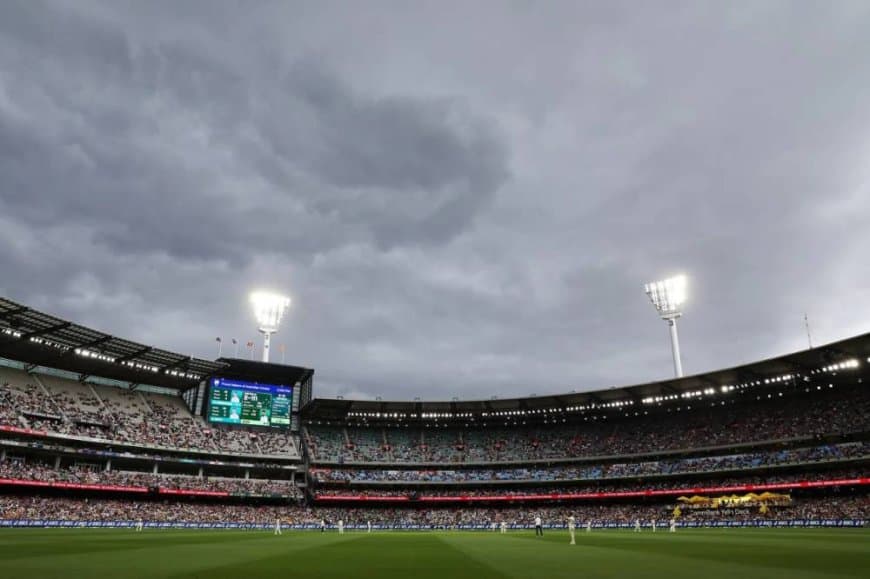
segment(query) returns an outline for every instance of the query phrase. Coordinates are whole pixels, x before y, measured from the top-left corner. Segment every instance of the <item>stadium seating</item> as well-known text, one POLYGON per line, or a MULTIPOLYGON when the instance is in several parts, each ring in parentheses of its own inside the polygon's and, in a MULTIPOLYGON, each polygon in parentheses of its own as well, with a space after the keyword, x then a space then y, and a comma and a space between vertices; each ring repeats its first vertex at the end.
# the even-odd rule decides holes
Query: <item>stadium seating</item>
POLYGON ((806 448, 670 460, 646 461, 592 465, 577 465, 487 469, 469 468, 458 470, 439 469, 417 470, 338 468, 312 467, 309 472, 317 482, 341 481, 358 483, 395 481, 414 482, 476 482, 509 481, 597 480, 644 476, 752 469, 766 467, 859 459, 870 459, 870 442, 856 442, 837 445, 825 445, 806 448))
MULTIPOLYGON (((273 524, 277 518, 296 523, 316 524, 321 520, 332 522, 342 519, 348 525, 363 525, 370 522, 374 525, 417 525, 436 528, 449 528, 463 524, 485 524, 504 520, 509 524, 529 524, 535 516, 541 516, 545 524, 563 525, 569 514, 582 521, 632 523, 638 519, 646 523, 656 519, 661 526, 671 517, 675 502, 657 504, 587 503, 582 505, 537 507, 513 506, 498 508, 436 508, 430 509, 305 507, 195 503, 189 502, 77 499, 34 496, 0 496, 0 519, 50 519, 74 521, 136 521, 141 519, 147 522, 213 522, 273 524)), ((776 505, 761 517, 755 507, 730 514, 731 520, 824 519, 865 519, 870 505, 870 497, 861 495, 836 497, 796 499, 787 503, 776 505)), ((708 511, 684 509, 680 521, 703 520, 712 517, 708 511)))
POLYGON ((398 487, 392 486, 362 487, 332 486, 315 488, 314 498, 328 497, 359 496, 372 499, 378 497, 411 497, 417 499, 427 497, 473 497, 548 495, 636 491, 685 489, 690 488, 797 483, 807 481, 822 481, 855 480, 866 475, 866 469, 854 468, 787 473, 743 475, 709 477, 687 476, 675 478, 646 478, 641 480, 597 481, 571 485, 525 486, 433 486, 398 487))
POLYGON ((294 436, 285 432, 221 428, 206 424, 203 419, 192 415, 180 397, 137 391, 128 391, 113 387, 78 383, 51 375, 31 375, 11 368, 0 368, 0 424, 46 431, 52 433, 171 449, 193 449, 249 455, 269 455, 300 458, 294 436))
MULTIPOLYGON (((582 520, 621 522, 669 518, 676 498, 666 493, 659 500, 593 501, 582 497, 544 498, 537 507, 528 503, 540 495, 667 490, 690 488, 866 478, 870 461, 870 398, 862 385, 773 400, 759 397, 751 402, 643 414, 603 417, 568 416, 548 422, 451 424, 368 425, 361 421, 325 425, 309 419, 301 431, 309 461, 307 488, 290 480, 292 470, 278 470, 268 457, 301 458, 294 435, 284 432, 216 427, 191 414, 182 398, 144 390, 129 390, 0 367, 0 424, 28 430, 28 445, 5 446, 0 471, 0 517, 78 520, 123 520, 273 523, 276 517, 310 523, 341 518, 349 524, 416 525, 439 528, 496 522, 527 523, 536 515, 562 522, 570 513, 582 520), (420 508, 419 500, 438 497, 472 501, 469 507, 420 508), (23 495, 27 485, 45 485, 64 490, 69 496, 23 495), (110 467, 109 445, 123 445, 131 451, 118 460, 122 467, 110 467), (505 507, 481 508, 481 498, 508 495, 513 498, 505 507), (388 498, 406 499, 408 507, 386 506, 388 498), (352 498, 368 499, 373 508, 359 508, 352 498), (75 444, 71 451, 50 444, 75 444), (295 506, 308 497, 309 507, 295 506)), ((764 513, 763 519, 868 518, 868 496, 841 482, 809 494, 802 493, 764 513)), ((727 517, 738 521, 759 518, 757 508, 730 511, 727 517)), ((688 509, 684 520, 704 520, 712 516, 709 511, 688 509)))
POLYGON ((640 416, 601 422, 573 422, 535 426, 443 428, 416 429, 373 427, 344 428, 336 426, 308 425, 309 452, 315 463, 467 463, 510 462, 626 455, 796 438, 811 439, 820 436, 870 431, 870 397, 859 387, 783 400, 709 408, 697 408, 681 414, 640 416))
POLYGON ((0 462, 0 479, 13 479, 17 481, 29 481, 136 487, 222 492, 237 494, 278 495, 293 498, 301 498, 301 493, 296 485, 287 480, 247 479, 241 478, 213 477, 206 478, 190 475, 159 475, 137 472, 111 471, 100 469, 72 466, 65 468, 55 468, 51 465, 33 462, 7 460, 0 462))

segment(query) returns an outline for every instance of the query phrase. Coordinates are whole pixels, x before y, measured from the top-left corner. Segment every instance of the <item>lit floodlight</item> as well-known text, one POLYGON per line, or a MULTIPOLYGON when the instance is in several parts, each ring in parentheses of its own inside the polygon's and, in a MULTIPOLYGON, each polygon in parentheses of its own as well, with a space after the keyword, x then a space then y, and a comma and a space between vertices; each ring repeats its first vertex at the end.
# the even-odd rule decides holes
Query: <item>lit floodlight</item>
POLYGON ((676 323, 676 319, 682 316, 681 309, 687 298, 687 279, 685 275, 679 275, 664 280, 645 284, 645 291, 662 319, 668 323, 670 331, 674 368, 675 375, 679 378, 683 376, 676 323))
POLYGON ((264 336, 262 362, 269 362, 269 353, 271 335, 277 331, 286 309, 290 306, 291 298, 277 294, 268 292, 258 291, 251 294, 250 299, 258 324, 258 329, 264 336))
POLYGON ((679 317, 681 313, 680 309, 687 297, 687 279, 685 275, 679 275, 662 281, 650 283, 645 285, 645 291, 661 316, 666 319, 669 317, 679 317))

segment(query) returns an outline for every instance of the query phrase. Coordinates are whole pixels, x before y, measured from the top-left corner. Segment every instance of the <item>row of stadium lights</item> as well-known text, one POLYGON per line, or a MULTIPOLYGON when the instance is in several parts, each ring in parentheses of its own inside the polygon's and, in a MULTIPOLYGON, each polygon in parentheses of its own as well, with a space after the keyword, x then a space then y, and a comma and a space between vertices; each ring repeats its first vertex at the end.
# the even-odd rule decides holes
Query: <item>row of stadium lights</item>
POLYGON ((618 408, 633 405, 633 400, 617 401, 607 403, 559 408, 548 408, 525 410, 511 410, 491 412, 484 412, 477 415, 472 412, 453 413, 449 412, 437 412, 414 414, 391 412, 348 412, 346 416, 350 418, 376 418, 399 419, 409 418, 432 419, 448 418, 452 419, 461 418, 474 419, 476 415, 482 418, 539 415, 609 408, 618 408))
MULTIPOLYGON (((767 385, 789 382, 794 380, 801 375, 791 374, 785 374, 778 376, 761 380, 751 381, 735 385, 724 385, 719 388, 719 392, 723 394, 732 392, 736 390, 743 390, 754 386, 767 385)), ((707 388, 703 390, 684 392, 678 395, 674 394, 665 396, 648 397, 641 400, 645 404, 653 404, 675 400, 679 398, 686 399, 699 398, 705 396, 716 395, 716 389, 712 388, 707 388)), ((832 364, 819 369, 811 371, 810 374, 826 373, 835 373, 841 370, 846 370, 857 369, 861 363, 858 360, 853 358, 836 364, 832 364)))
MULTIPOLYGON (((500 413, 504 418, 505 422, 501 425, 507 427, 527 424, 523 412, 518 415, 500 413)), ((345 424, 349 426, 368 427, 366 415, 373 417, 379 413, 354 413, 358 417, 358 422, 345 424)), ((563 416, 550 416, 544 418, 543 423, 548 424, 566 423, 568 419, 563 416)), ((583 421, 606 421, 610 417, 605 414, 599 415, 588 415, 583 417, 583 421)), ((447 423, 438 423, 436 417, 436 422, 424 424, 425 428, 449 428, 455 426, 447 423)), ((693 407, 688 403, 685 407, 681 406, 667 408, 667 413, 673 412, 691 411, 693 407)), ((647 416, 649 411, 624 412, 624 418, 632 417, 647 416)), ((398 421, 399 422, 387 424, 387 426, 409 428, 411 423, 398 421)), ((567 409, 542 409, 531 413, 555 412, 564 413, 567 409)), ((389 413, 381 413, 381 418, 408 416, 404 414, 389 413)), ((471 426, 475 422, 475 418, 471 416, 465 424, 465 428, 471 426)), ((680 398, 677 396, 668 396, 667 400, 674 400, 680 398)), ((770 392, 765 398, 773 399, 774 395, 770 392)), ((726 400, 720 400, 719 405, 726 406, 726 400)), ((763 396, 758 394, 755 400, 762 400, 763 396)), ((489 425, 483 420, 480 424, 485 427, 489 425)), ((823 386, 817 385, 815 390, 822 390, 823 386)), ((784 392, 778 392, 777 397, 783 397, 784 392)), ((716 401, 710 403, 710 407, 716 407, 716 401)), ((834 388, 834 384, 828 384, 828 388, 834 388)), ((805 392, 811 392, 810 388, 805 388, 805 392)), ((329 420, 323 424, 332 424, 329 420)), ((321 424, 321 421, 316 421, 316 424, 321 424)))
POLYGON ((78 356, 86 357, 103 361, 113 363, 115 362, 115 358, 107 355, 96 352, 90 351, 86 349, 75 349, 74 351, 78 356))
MULTIPOLYGON (((116 363, 116 358, 103 354, 85 349, 77 349, 73 351, 78 355, 84 357, 112 363, 116 363)), ((161 367, 128 360, 119 363, 120 364, 139 370, 155 373, 161 373, 161 367)), ((197 380, 202 379, 200 375, 193 373, 186 373, 182 371, 174 370, 163 370, 163 373, 172 376, 197 380)))
MULTIPOLYGON (((681 393, 664 396, 647 397, 641 400, 643 404, 653 404, 680 399, 693 399, 716 395, 717 392, 715 388, 710 387, 702 390, 689 391, 681 393)), ((750 387, 762 385, 767 385, 792 381, 796 376, 792 374, 785 374, 772 378, 768 378, 763 380, 751 381, 736 385, 724 385, 719 388, 719 393, 724 394, 737 390, 742 390, 750 387)))
MULTIPOLYGON (((507 427, 527 424, 524 418, 510 415, 505 417, 505 422, 501 426, 507 427)), ((368 423, 364 415, 378 413, 353 413, 360 417, 358 422, 344 424, 348 426, 367 427, 368 423)), ((548 424, 566 423, 568 419, 563 416, 550 416, 544 418, 543 423, 548 424)), ((610 417, 605 414, 599 415, 591 415, 582 417, 584 421, 606 421, 610 417)), ((685 407, 681 406, 667 408, 667 413, 673 412, 691 411, 693 407, 688 403, 685 407)), ((437 419, 435 423, 425 423, 425 428, 445 428, 456 427, 454 425, 443 423, 438 424, 437 419)), ((626 418, 632 417, 647 416, 649 411, 624 412, 626 418)), ((408 428, 412 425, 407 422, 397 422, 386 425, 395 428, 403 427, 408 428)), ((472 416, 465 424, 465 428, 471 426, 476 420, 472 416)), ((569 409, 543 409, 544 413, 548 410, 552 412, 557 411, 561 413, 569 409)), ((403 414, 399 415, 395 413, 381 413, 384 418, 388 414, 392 417, 408 415, 403 414)), ((316 424, 333 424, 329 421, 315 421, 316 424)), ((719 400, 718 405, 726 405, 726 400, 719 400)), ((775 396, 769 392, 765 398, 771 399, 775 396)), ((716 406, 718 402, 714 401, 710 403, 711 408, 716 406)), ((777 397, 784 397, 784 392, 778 392, 777 397)), ((479 424, 484 427, 489 426, 485 421, 479 424)), ((823 385, 817 385, 816 390, 822 390, 823 385)), ((763 395, 758 395, 755 400, 762 400, 763 395)), ((668 396, 669 400, 677 399, 677 396, 668 396)), ((828 388, 833 389, 835 384, 828 384, 828 388)), ((808 393, 812 390, 807 387, 803 391, 808 393)), ((775 379, 771 379, 766 383, 772 383, 775 379)), ((730 386, 731 391, 737 387, 730 386)))
MULTIPOLYGON (((487 422, 482 418, 468 417, 464 425, 468 427, 478 425, 484 427, 491 426, 506 426, 527 425, 525 418, 521 416, 517 417, 506 416, 503 423, 487 422)), ((353 427, 370 427, 366 417, 357 417, 355 421, 324 421, 316 420, 312 423, 319 425, 331 425, 353 427)), ((422 423, 425 428, 456 428, 456 423, 438 422, 436 418, 435 421, 422 423)), ((380 426, 400 428, 410 428, 413 423, 400 421, 395 422, 379 423, 380 426)), ((552 424, 565 423, 569 420, 565 417, 551 416, 542 420, 542 424, 552 424)), ((592 415, 583 417, 583 421, 606 421, 609 417, 605 415, 592 415)), ((633 416, 647 415, 649 412, 634 412, 633 416)), ((386 418, 386 413, 382 413, 381 418, 386 418)), ((625 413, 626 418, 633 415, 625 413)), ((692 408, 687 406, 687 410, 692 408)))
MULTIPOLYGON (((616 408, 633 405, 635 400, 622 400, 598 404, 594 403, 586 405, 573 406, 562 408, 550 408, 530 410, 514 410, 481 413, 480 417, 511 417, 553 413, 580 412, 597 409, 616 408)), ((454 418, 475 418, 472 412, 458 413, 423 413, 419 414, 368 412, 351 412, 346 416, 358 418, 386 418, 403 419, 408 417, 425 419, 454 418)), ((644 404, 658 404, 679 399, 694 399, 717 394, 714 388, 703 389, 664 396, 647 397, 640 401, 644 404)), ((742 383, 737 385, 722 385, 719 390, 722 394, 755 386, 775 384, 793 380, 797 376, 790 374, 785 374, 776 377, 742 383)), ((841 362, 827 365, 821 368, 810 371, 811 375, 857 369, 860 365, 859 359, 853 358, 841 362)), ((74 350, 77 355, 111 363, 117 360, 113 357, 85 349, 78 348, 74 350)), ((160 367, 125 360, 122 364, 136 369, 158 373, 160 367)), ((201 375, 173 370, 163 370, 168 375, 196 380, 201 379, 201 375)), ((32 342, 65 350, 69 347, 38 337, 30 337, 32 342)), ((17 338, 23 337, 20 332, 7 328, 2 332, 17 338)))
MULTIPOLYGON (((830 372, 836 372, 840 370, 852 369, 856 369, 859 365, 859 361, 856 359, 850 359, 840 363, 834 364, 829 365, 817 370, 815 370, 811 373, 830 372)), ((870 357, 868 357, 867 361, 870 362, 870 357)))
MULTIPOLYGON (((75 348, 74 353, 80 356, 109 363, 116 363, 116 358, 105 354, 83 348, 75 348)), ((132 361, 125 361, 120 364, 139 370, 143 370, 158 373, 162 370, 159 367, 132 361)), ((38 344, 52 347, 66 351, 70 349, 69 347, 40 337, 30 337, 28 341, 38 344)), ((174 370, 163 370, 164 373, 171 376, 197 380, 203 378, 199 374, 193 373, 186 373, 182 371, 174 370)), ((1 332, 16 338, 22 338, 21 332, 7 328, 1 332)))
MULTIPOLYGON (((66 348, 63 346, 43 339, 39 337, 30 337, 29 341, 34 343, 43 344, 59 348, 66 348)), ((20 338, 23 336, 20 332, 13 330, 7 328, 3 330, 4 334, 10 335, 16 338, 20 338)))
MULTIPOLYGON (((525 410, 509 410, 490 412, 483 412, 479 414, 480 419, 493 418, 512 418, 536 415, 561 414, 567 412, 584 412, 588 410, 630 407, 635 404, 635 400, 621 400, 604 403, 525 410)), ((402 419, 409 418, 432 419, 437 420, 441 418, 454 419, 466 418, 474 420, 476 415, 471 412, 456 413, 444 412, 423 413, 419 414, 379 412, 349 412, 346 417, 361 419, 371 418, 402 419)), ((732 385, 724 385, 718 388, 718 393, 725 394, 757 386, 780 384, 794 381, 800 374, 784 374, 779 376, 732 385)), ((661 396, 654 396, 643 398, 640 403, 647 405, 680 400, 688 400, 717 395, 717 389, 711 388, 661 396)), ((827 373, 835 373, 842 370, 854 370, 860 366, 859 360, 854 358, 835 364, 831 364, 810 372, 810 374, 827 373)), ((635 411, 634 416, 641 415, 635 411)), ((773 398, 770 393, 767 398, 773 398)), ((550 417, 556 422, 556 417, 550 417)), ((870 363, 870 357, 866 360, 870 363)), ((779 396, 784 395, 780 391, 779 396)))
POLYGON ((563 407, 556 407, 526 410, 516 410, 489 412, 480 413, 482 417, 526 416, 531 415, 542 415, 569 412, 582 412, 589 410, 626 407, 634 404, 634 400, 624 400, 622 401, 614 401, 606 403, 594 403, 586 405, 563 407))

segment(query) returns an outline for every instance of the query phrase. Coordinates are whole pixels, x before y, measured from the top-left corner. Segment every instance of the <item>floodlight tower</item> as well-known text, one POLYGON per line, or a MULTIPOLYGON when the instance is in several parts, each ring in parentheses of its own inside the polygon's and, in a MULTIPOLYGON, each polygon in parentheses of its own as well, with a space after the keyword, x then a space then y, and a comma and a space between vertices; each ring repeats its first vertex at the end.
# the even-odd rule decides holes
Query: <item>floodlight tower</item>
POLYGON ((269 361, 271 335, 277 331, 281 320, 285 311, 290 305, 290 298, 278 294, 267 292, 260 291, 251 293, 250 300, 254 309, 255 315, 259 325, 258 329, 264 336, 262 361, 268 363, 269 361))
POLYGON ((687 293, 687 279, 685 275, 679 275, 660 281, 645 284, 645 291, 662 319, 669 324, 675 376, 678 378, 683 376, 677 330, 676 321, 682 315, 681 308, 686 299, 687 293))

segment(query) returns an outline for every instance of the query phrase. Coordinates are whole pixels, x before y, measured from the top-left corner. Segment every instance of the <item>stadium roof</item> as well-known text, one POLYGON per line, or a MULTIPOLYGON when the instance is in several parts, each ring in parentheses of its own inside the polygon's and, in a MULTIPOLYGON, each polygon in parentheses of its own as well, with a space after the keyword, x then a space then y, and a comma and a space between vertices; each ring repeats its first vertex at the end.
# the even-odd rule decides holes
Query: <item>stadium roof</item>
POLYGON ((4 298, 0 298, 0 356, 25 363, 133 383, 150 384, 185 390, 208 376, 219 372, 229 366, 227 361, 209 361, 116 337, 25 306, 4 298))
POLYGON ((313 378, 314 370, 309 368, 280 364, 266 363, 259 361, 230 358, 219 358, 216 362, 225 364, 219 373, 222 377, 244 379, 264 383, 298 385, 303 384, 313 378))
MULTIPOLYGON (((461 401, 386 401, 327 399, 319 398, 311 401, 304 409, 305 415, 316 418, 344 420, 350 417, 375 417, 378 413, 423 419, 432 417, 499 416, 525 412, 532 413, 553 409, 583 410, 596 409, 613 409, 674 399, 692 399, 749 387, 824 380, 832 382, 870 378, 870 333, 778 357, 726 369, 675 379, 594 391, 519 398, 461 401)), ((214 374, 303 384, 314 375, 312 369, 225 358, 213 361, 196 358, 120 338, 63 319, 0 297, 0 356, 28 364, 134 383, 185 389, 214 374)))
POLYGON ((718 396, 751 388, 802 386, 808 384, 862 381, 870 376, 870 332, 859 336, 778 357, 734 367, 686 377, 630 386, 583 392, 519 398, 461 401, 384 401, 329 399, 317 398, 304 408, 303 414, 310 419, 335 420, 401 421, 406 420, 454 420, 472 417, 497 418, 506 416, 544 414, 549 411, 590 411, 635 409, 648 405, 677 400, 692 400, 718 396))

